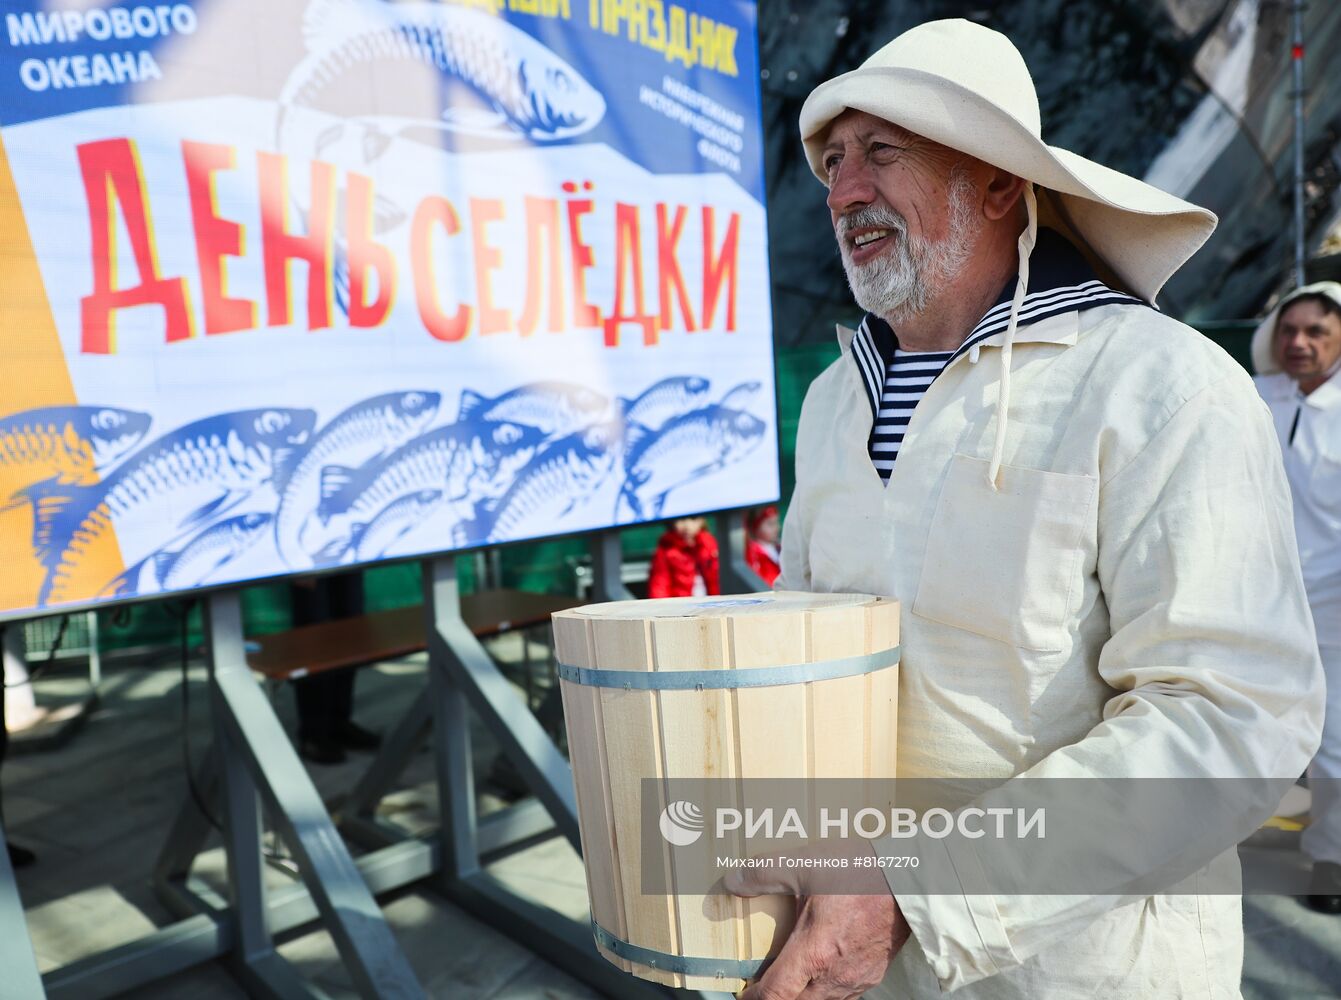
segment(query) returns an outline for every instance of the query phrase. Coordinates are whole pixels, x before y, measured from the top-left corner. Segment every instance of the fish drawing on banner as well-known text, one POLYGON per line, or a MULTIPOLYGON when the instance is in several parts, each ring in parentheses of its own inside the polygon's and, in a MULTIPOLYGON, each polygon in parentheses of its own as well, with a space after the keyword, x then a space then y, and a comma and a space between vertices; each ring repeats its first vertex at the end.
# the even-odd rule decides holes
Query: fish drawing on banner
POLYGON ((22 490, 39 482, 51 480, 61 485, 91 485, 97 482, 98 476, 140 444, 152 423, 149 414, 110 407, 72 405, 31 409, 0 418, 0 510, 23 502, 22 490))
POLYGON ((708 402, 706 394, 710 386, 710 380, 700 376, 672 376, 659 381, 631 400, 621 400, 623 417, 626 423, 656 430, 672 418, 698 408, 708 402))
POLYGON ((100 485, 70 486, 47 480, 24 491, 34 508, 34 553, 48 570, 37 600, 39 604, 67 602, 99 593, 109 584, 107 579, 88 579, 89 568, 122 560, 134 564, 157 549, 163 549, 227 511, 270 480, 289 454, 309 440, 316 420, 313 410, 272 408, 231 412, 201 419, 155 439, 124 460, 100 485), (153 536, 156 544, 136 550, 126 539, 153 536))
POLYGON ((763 440, 767 424, 749 413, 716 405, 710 405, 671 419, 658 430, 650 431, 634 427, 626 430, 625 477, 616 507, 617 520, 627 520, 624 511, 639 520, 660 518, 668 494, 678 487, 720 470, 744 458, 763 440))
POLYGON ((524 385, 491 399, 467 389, 462 394, 457 420, 461 422, 476 420, 501 421, 519 423, 540 429, 547 437, 562 437, 599 422, 607 410, 608 398, 577 383, 543 382, 524 385))
MULTIPOLYGON (((500 495, 542 443, 545 435, 536 428, 505 422, 475 421, 444 426, 418 436, 387 457, 357 470, 333 465, 323 470, 322 500, 317 509, 320 528, 314 539, 321 546, 311 553, 316 562, 327 566, 343 561, 377 515, 406 494, 437 489, 446 493, 441 502, 457 519, 472 516, 476 503, 500 495)), ((436 548, 450 548, 450 528, 436 548)), ((416 527, 416 531, 438 519, 431 518, 416 527)))
POLYGON ((366 525, 357 525, 351 535, 357 562, 371 561, 388 555, 401 538, 417 527, 446 501, 445 489, 426 489, 405 495, 387 505, 366 525))
POLYGON ((220 581, 222 569, 269 541, 266 558, 293 571, 552 534, 584 525, 580 511, 613 503, 617 523, 660 518, 671 493, 742 460, 763 440, 768 424, 742 408, 763 389, 758 381, 741 382, 710 404, 711 380, 688 375, 662 378, 635 396, 613 400, 586 385, 555 381, 526 383, 492 396, 466 389, 454 424, 432 427, 444 407, 441 392, 410 390, 378 394, 347 407, 318 427, 314 409, 254 409, 210 415, 145 442, 149 415, 107 407, 54 407, 0 418, 0 471, 16 502, 31 503, 38 606, 176 592, 220 581))
MULTIPOLYGON (((375 163, 395 139, 444 132, 546 143, 569 139, 591 130, 604 118, 606 107, 603 95, 551 49, 502 18, 478 11, 432 3, 389 3, 378 0, 310 0, 303 19, 307 56, 293 69, 280 93, 276 143, 280 151, 302 160, 320 159, 372 176, 375 163), (453 103, 444 109, 440 102, 449 94, 453 103), (323 115, 294 113, 303 108, 323 115), (429 73, 427 82, 415 75, 429 73)), ((392 200, 377 194, 373 207, 373 234, 380 239, 403 224, 409 214, 392 200)), ((348 269, 346 248, 336 243, 336 296, 341 308, 348 310, 348 269)), ((310 195, 294 198, 304 217, 310 205, 310 195)))
POLYGON ((728 391, 716 405, 733 409, 745 409, 748 404, 761 389, 763 384, 759 381, 750 381, 739 384, 728 391))
POLYGON ((310 0, 304 16, 304 33, 308 54, 291 73, 280 95, 280 105, 309 107, 348 118, 345 93, 359 93, 365 100, 394 92, 396 64, 431 68, 438 75, 434 98, 457 91, 442 84, 459 84, 476 96, 479 106, 438 108, 434 119, 392 113, 374 104, 360 120, 384 125, 383 134, 413 126, 523 138, 542 143, 571 138, 591 130, 605 117, 604 97, 568 63, 532 36, 497 16, 456 6, 424 2, 390 3, 379 0, 310 0))
POLYGON ((369 461, 388 453, 426 430, 438 412, 441 400, 440 393, 425 391, 404 391, 378 395, 350 406, 321 427, 303 451, 294 453, 283 469, 277 471, 275 486, 280 498, 274 521, 275 540, 281 557, 290 569, 303 569, 314 565, 310 554, 302 545, 303 532, 314 530, 311 523, 321 499, 321 475, 324 468, 334 466, 357 468, 369 461))
POLYGON ((503 497, 482 505, 482 514, 472 522, 463 522, 456 533, 456 544, 466 545, 543 535, 571 511, 584 503, 610 475, 616 461, 622 432, 618 424, 610 423, 589 428, 550 443, 523 469, 503 497))
POLYGON ((104 592, 106 596, 121 597, 138 596, 198 587, 208 582, 219 570, 252 548, 267 532, 273 519, 270 513, 253 512, 228 518, 207 528, 178 550, 162 549, 133 566, 115 580, 104 592))

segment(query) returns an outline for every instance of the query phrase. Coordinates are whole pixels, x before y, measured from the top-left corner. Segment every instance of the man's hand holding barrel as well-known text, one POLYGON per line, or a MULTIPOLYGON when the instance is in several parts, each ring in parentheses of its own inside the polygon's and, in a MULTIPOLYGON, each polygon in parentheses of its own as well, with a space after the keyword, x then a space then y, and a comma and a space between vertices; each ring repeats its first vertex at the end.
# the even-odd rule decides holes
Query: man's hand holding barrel
MULTIPOLYGON (((887 967, 906 942, 911 932, 892 894, 874 885, 860 887, 855 895, 816 894, 812 870, 791 868, 751 868, 734 870, 724 877, 723 886, 734 895, 750 897, 772 894, 790 894, 797 898, 797 921, 787 941, 763 975, 740 994, 740 1000, 854 1000, 881 982, 887 967)), ((865 869, 866 875, 885 883, 879 869, 865 869)))

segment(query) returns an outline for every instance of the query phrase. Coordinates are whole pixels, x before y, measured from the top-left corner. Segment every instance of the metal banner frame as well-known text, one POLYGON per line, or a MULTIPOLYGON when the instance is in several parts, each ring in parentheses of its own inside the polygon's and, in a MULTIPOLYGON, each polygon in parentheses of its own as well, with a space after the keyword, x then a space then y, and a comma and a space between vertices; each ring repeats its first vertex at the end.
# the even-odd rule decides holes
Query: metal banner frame
MULTIPOLYGON (((370 851, 352 863, 373 895, 427 880, 436 891, 580 980, 610 996, 638 1000, 662 1000, 687 994, 635 979, 608 963, 596 950, 589 924, 570 919, 515 894, 484 869, 485 863, 559 832, 581 851, 571 767, 462 618, 454 556, 444 556, 423 562, 425 625, 429 641, 429 698, 417 698, 390 732, 346 804, 340 830, 370 851), (378 804, 431 733, 437 776, 441 828, 418 839, 374 816, 378 804), (481 819, 476 814, 469 712, 478 714, 535 795, 481 819)), ((295 886, 263 897, 254 822, 244 803, 228 813, 228 837, 245 841, 247 866, 230 866, 231 904, 190 874, 191 864, 209 836, 210 826, 190 799, 180 809, 154 871, 159 896, 187 925, 205 920, 235 932, 246 919, 276 935, 329 917, 314 900, 327 878, 344 879, 348 872, 309 875, 307 887, 295 886), (236 816, 246 823, 245 835, 232 831, 236 816)), ((228 761, 250 737, 227 723, 201 765, 198 786, 208 808, 228 793, 228 761)), ((607 600, 631 597, 619 581, 619 533, 607 531, 594 538, 596 595, 607 600)), ((258 965, 231 933, 220 933, 214 955, 240 949, 246 977, 256 977, 258 965)), ((361 955, 337 938, 337 946, 353 973, 361 955)), ((248 673, 258 706, 276 727, 273 711, 248 673)), ((264 953, 271 938, 253 929, 252 938, 264 953)), ((269 976, 276 962, 268 957, 259 970, 269 976)), ((702 993, 703 1000, 716 1000, 726 994, 702 993)), ((281 824, 281 833, 291 842, 294 835, 281 824)), ((250 748, 240 756, 260 757, 250 748)))
POLYGON ((299 871, 361 996, 368 998, 422 998, 424 994, 371 893, 339 837, 319 795, 246 662, 239 593, 234 591, 212 596, 206 607, 205 625, 210 653, 210 684, 226 804, 225 840, 237 937, 233 959, 250 994, 262 996, 299 997, 312 995, 275 949, 267 914, 261 845, 261 798, 298 863, 299 871))
MULTIPOLYGON (((728 993, 674 991, 627 975, 599 956, 588 923, 575 921, 514 893, 484 868, 486 862, 559 833, 581 852, 571 766, 463 620, 453 555, 423 561, 425 624, 429 641, 429 698, 417 698, 390 734, 353 792, 340 829, 370 851, 353 861, 272 707, 246 663, 239 592, 222 590, 206 597, 205 624, 215 741, 200 764, 197 786, 206 809, 221 812, 228 867, 228 899, 189 873, 213 828, 193 799, 185 800, 166 838, 152 877, 159 897, 180 920, 137 940, 39 975, 7 857, 0 857, 0 960, 16 999, 95 1000, 124 992, 222 956, 250 995, 278 999, 325 997, 316 985, 303 979, 275 949, 275 936, 319 923, 329 931, 359 994, 366 998, 417 998, 425 995, 379 909, 374 896, 425 880, 442 895, 599 991, 622 1000, 667 1000, 674 995, 726 1000, 728 993), (376 807, 431 732, 442 822, 438 831, 417 839, 375 817, 376 807), (535 796, 480 819, 476 814, 469 712, 477 713, 535 796), (261 847, 262 803, 296 860, 303 884, 267 891, 261 847)), ((632 598, 620 580, 621 544, 617 529, 592 535, 594 601, 632 598)), ((737 515, 719 514, 717 524, 727 550, 722 561, 724 592, 765 589, 743 563, 744 530, 737 515)))
MULTIPOLYGON (((239 591, 221 591, 207 596, 204 617, 214 738, 201 769, 200 783, 208 809, 223 805, 223 835, 228 864, 229 899, 224 900, 188 874, 212 827, 192 800, 181 809, 155 868, 154 880, 163 900, 181 919, 144 937, 52 970, 15 997, 90 1000, 116 995, 220 957, 226 959, 248 995, 276 1000, 325 997, 324 991, 302 978, 276 950, 275 935, 319 920, 331 935, 360 997, 420 1000, 426 996, 375 901, 374 892, 387 887, 383 866, 355 864, 282 726, 246 663, 239 591), (261 840, 262 802, 296 859, 304 884, 270 894, 265 884, 261 840)), ((0 892, 0 925, 6 921, 4 892, 0 892)))
POLYGON ((2 822, 0 822, 0 969, 4 970, 6 996, 21 998, 40 998, 45 996, 34 950, 31 941, 21 900, 10 861, 2 822))
MULTIPOLYGON (((523 700, 519 697, 462 618, 455 563, 451 556, 424 561, 425 622, 428 630, 431 698, 412 704, 353 793, 342 829, 352 838, 370 847, 415 843, 412 838, 375 818, 376 807, 431 729, 436 757, 441 825, 435 837, 441 865, 435 872, 435 885, 448 898, 580 980, 610 996, 638 1000, 691 995, 635 979, 607 962, 597 951, 588 923, 575 921, 516 894, 484 869, 484 863, 556 832, 581 851, 574 786, 570 766, 523 700), (474 709, 535 796, 480 820, 476 816, 468 711, 474 709)), ((619 579, 619 532, 599 532, 591 541, 595 566, 593 600, 614 600, 631 598, 619 579)), ((703 993, 705 1000, 727 994, 703 993)))

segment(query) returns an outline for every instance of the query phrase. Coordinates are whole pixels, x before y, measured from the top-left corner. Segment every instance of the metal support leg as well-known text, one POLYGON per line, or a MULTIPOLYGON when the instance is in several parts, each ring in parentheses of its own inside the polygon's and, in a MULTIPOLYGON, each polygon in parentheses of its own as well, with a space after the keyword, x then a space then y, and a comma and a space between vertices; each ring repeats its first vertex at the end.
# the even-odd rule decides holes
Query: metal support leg
POLYGON ((736 593, 755 593, 772 589, 749 567, 745 557, 746 532, 741 511, 721 512, 715 515, 716 529, 721 554, 719 559, 721 591, 725 594, 736 593))
MULTIPOLYGON (((227 821, 224 833, 224 841, 228 864, 229 900, 235 924, 234 946, 231 954, 233 967, 250 995, 271 998, 303 997, 311 995, 278 957, 268 923, 267 901, 261 845, 262 821, 259 796, 234 737, 224 728, 219 743, 227 821), (283 982, 276 982, 275 972, 280 972, 283 982)), ((226 706, 215 706, 216 714, 226 712, 226 706)))
MULTIPOLYGON (((163 900, 174 911, 178 909, 173 902, 177 894, 171 890, 170 883, 182 883, 189 875, 191 866, 207 841, 212 829, 209 820, 203 813, 193 797, 188 796, 179 809, 154 868, 153 879, 161 897, 166 889, 170 895, 163 900)), ((205 807, 216 820, 222 811, 219 807, 220 772, 219 767, 219 745, 213 742, 207 751, 199 767, 195 782, 197 791, 205 807)))
POLYGON ((43 1000, 46 996, 28 931, 25 915, 10 863, 3 827, 0 827, 0 972, 3 976, 3 995, 18 1000, 43 1000))
POLYGON ((304 880, 360 996, 370 998, 423 998, 424 994, 370 892, 334 828, 321 799, 245 661, 240 602, 237 592, 222 592, 208 598, 205 623, 210 653, 210 683, 229 809, 227 840, 241 958, 249 971, 249 989, 262 985, 278 996, 291 996, 297 988, 312 996, 275 953, 265 918, 256 794, 262 799, 297 860, 304 880))
POLYGON ((633 599, 633 595, 623 583, 621 574, 622 554, 621 534, 615 529, 595 533, 590 536, 590 547, 593 563, 592 602, 601 602, 633 599))
POLYGON ((430 697, 433 708, 434 749, 438 783, 442 869, 440 873, 441 887, 478 871, 480 867, 472 749, 467 701, 460 688, 453 683, 439 643, 433 641, 440 617, 450 618, 453 609, 459 619, 459 596, 454 561, 434 560, 424 567, 425 627, 430 638, 429 651, 430 697), (449 584, 441 578, 449 576, 449 584))
POLYGON ((522 664, 524 687, 528 707, 534 706, 534 679, 532 675, 532 667, 530 645, 530 627, 523 627, 518 630, 522 646, 522 664))
POLYGON ((359 781, 342 811, 347 816, 370 817, 374 814, 382 798, 389 793, 395 782, 428 735, 433 717, 432 699, 419 698, 414 699, 407 711, 394 726, 380 748, 373 762, 359 781))
MULTIPOLYGON (((614 968, 596 953, 589 927, 512 893, 481 868, 482 824, 476 825, 466 703, 478 713, 554 820, 559 831, 581 851, 571 769, 528 708, 513 691, 461 617, 456 572, 451 557, 428 560, 424 566, 426 612, 428 616, 430 665, 433 687, 442 827, 443 889, 448 896, 571 973, 609 995, 634 1000, 668 1000, 669 990, 639 981, 614 968)), ((608 559, 603 567, 598 556, 595 582, 598 599, 609 597, 608 559)), ((618 582, 618 534, 610 533, 606 539, 618 582)))
MULTIPOLYGON (((579 829, 571 768, 528 708, 517 696, 461 616, 459 591, 453 558, 445 557, 425 561, 425 606, 429 622, 428 639, 431 675, 435 678, 434 702, 437 708, 439 785, 449 785, 450 801, 444 803, 444 833, 449 836, 465 835, 459 821, 468 808, 473 818, 473 779, 469 785, 463 783, 470 774, 469 742, 464 707, 466 701, 478 713, 533 791, 552 816, 559 831, 580 851, 579 829)), ((444 853, 444 858, 460 849, 469 850, 474 838, 474 823, 464 849, 459 841, 444 853)))
MULTIPOLYGON (((430 638, 430 698, 418 698, 396 728, 360 789, 345 828, 374 851, 360 856, 355 872, 292 748, 242 659, 240 614, 235 596, 214 597, 208 626, 212 650, 211 693, 218 715, 218 757, 240 758, 241 767, 215 762, 215 751, 203 763, 201 785, 226 786, 232 813, 241 819, 228 841, 231 875, 248 883, 234 886, 232 907, 197 880, 184 876, 179 895, 195 904, 196 915, 124 948, 56 971, 61 997, 106 997, 216 956, 245 955, 252 995, 313 994, 269 946, 273 935, 303 927, 319 917, 334 937, 362 996, 421 996, 367 892, 386 892, 432 877, 447 896, 606 994, 630 1000, 669 1000, 672 991, 628 977, 596 955, 589 927, 511 893, 483 869, 483 862, 545 834, 555 824, 576 847, 579 843, 571 770, 462 620, 453 561, 442 559, 425 564, 426 611, 430 638), (433 725, 443 824, 439 842, 407 837, 367 817, 433 725), (475 813, 467 708, 476 710, 540 796, 477 820, 475 813), (258 792, 300 864, 307 886, 291 885, 265 896, 259 880, 256 798, 258 792), (370 970, 378 935, 386 945, 387 964, 370 970)), ((183 877, 203 841, 195 806, 186 807, 158 866, 161 874, 183 877)), ((721 994, 674 994, 726 1000, 721 994)))

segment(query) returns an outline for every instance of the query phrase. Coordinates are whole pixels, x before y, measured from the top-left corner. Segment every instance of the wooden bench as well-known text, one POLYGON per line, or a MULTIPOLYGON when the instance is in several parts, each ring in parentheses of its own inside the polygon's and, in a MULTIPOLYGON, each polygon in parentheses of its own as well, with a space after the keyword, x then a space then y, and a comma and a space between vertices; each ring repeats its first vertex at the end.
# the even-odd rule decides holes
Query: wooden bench
MULTIPOLYGON (((250 667, 272 681, 285 681, 337 669, 360 667, 422 651, 427 647, 423 607, 413 606, 306 625, 251 639, 260 647, 246 656, 250 667)), ((462 616, 476 637, 481 639, 548 624, 552 613, 582 604, 576 597, 503 589, 470 594, 461 598, 462 616)))

